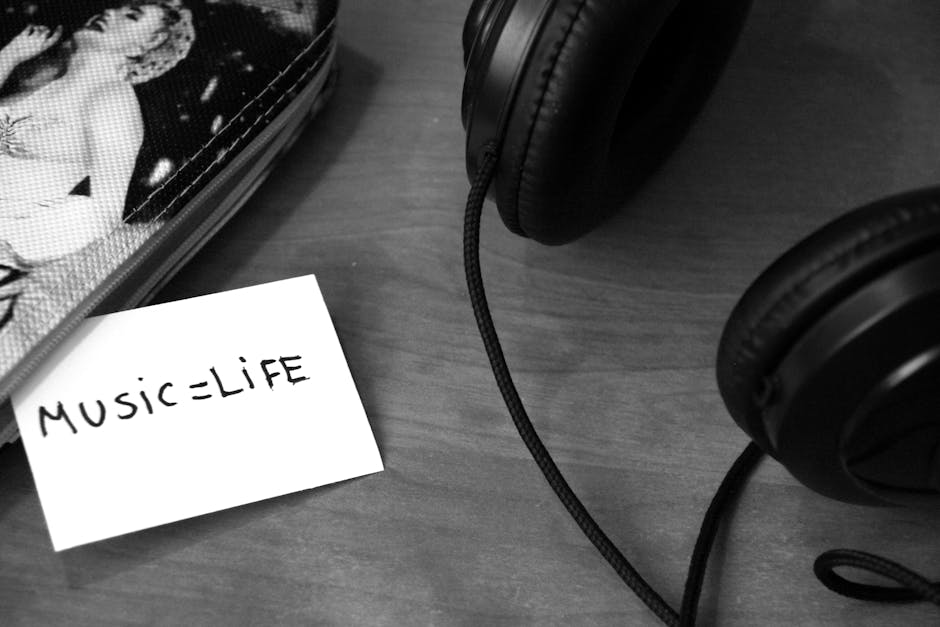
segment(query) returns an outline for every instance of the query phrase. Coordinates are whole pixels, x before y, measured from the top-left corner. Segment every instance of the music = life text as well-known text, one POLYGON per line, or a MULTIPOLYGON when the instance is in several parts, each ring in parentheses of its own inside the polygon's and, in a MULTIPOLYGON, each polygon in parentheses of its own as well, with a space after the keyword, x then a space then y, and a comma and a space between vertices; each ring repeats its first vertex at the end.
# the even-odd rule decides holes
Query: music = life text
MULTIPOLYGON (((243 357, 238 357, 241 364, 241 379, 235 376, 225 383, 214 365, 208 369, 211 377, 188 385, 188 392, 177 386, 171 381, 164 382, 149 395, 145 388, 136 392, 122 392, 113 397, 113 416, 120 420, 129 420, 143 412, 151 416, 160 407, 172 407, 187 400, 202 401, 214 398, 224 399, 258 387, 250 372, 251 368, 243 357)), ((72 434, 79 432, 75 422, 84 423, 93 428, 101 427, 110 415, 108 411, 109 405, 101 400, 97 399, 87 405, 84 401, 77 403, 77 412, 73 409, 73 417, 80 415, 83 421, 73 420, 62 401, 58 402, 53 413, 41 404, 38 410, 39 427, 44 438, 48 435, 47 422, 54 421, 68 427, 72 434)), ((292 386, 310 378, 301 374, 300 355, 259 360, 255 374, 260 383, 262 377, 269 391, 275 388, 277 378, 283 376, 281 386, 288 381, 292 386)), ((141 376, 138 381, 145 382, 141 376)))

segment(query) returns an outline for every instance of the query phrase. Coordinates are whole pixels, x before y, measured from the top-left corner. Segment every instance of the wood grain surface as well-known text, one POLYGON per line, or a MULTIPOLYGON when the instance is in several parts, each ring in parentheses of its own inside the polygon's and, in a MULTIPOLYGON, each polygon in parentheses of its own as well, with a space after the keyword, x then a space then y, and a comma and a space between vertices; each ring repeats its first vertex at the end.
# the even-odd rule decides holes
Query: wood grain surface
MULTIPOLYGON (((338 89, 331 103, 241 213, 165 288, 164 301, 309 273, 317 274, 388 469, 383 473, 157 528, 54 554, 22 447, 0 453, 0 622, 9 625, 207 624, 212 625, 326 624, 331 625, 657 624, 655 618, 622 584, 561 508, 517 436, 496 391, 467 300, 460 254, 463 203, 467 191, 459 110, 462 77, 460 35, 468 0, 345 0, 341 10, 338 89)), ((810 231, 855 205, 936 180, 940 161, 940 5, 933 1, 865 2, 850 0, 757 1, 730 66, 686 141, 629 205, 603 228, 567 247, 547 248, 509 234, 489 204, 484 213, 481 260, 493 314, 522 396, 536 425, 574 488, 617 544, 667 600, 677 607, 695 535, 711 495, 747 439, 728 416, 717 393, 713 367, 718 336, 738 296, 768 262, 810 231)), ((816 555, 829 548, 848 547, 879 552, 934 577, 940 575, 939 516, 901 509, 869 509, 832 502, 804 489, 775 462, 764 462, 744 493, 715 549, 702 599, 701 623, 727 625, 898 625, 938 623, 940 615, 928 606, 873 606, 835 596, 819 584, 810 571, 816 555)))

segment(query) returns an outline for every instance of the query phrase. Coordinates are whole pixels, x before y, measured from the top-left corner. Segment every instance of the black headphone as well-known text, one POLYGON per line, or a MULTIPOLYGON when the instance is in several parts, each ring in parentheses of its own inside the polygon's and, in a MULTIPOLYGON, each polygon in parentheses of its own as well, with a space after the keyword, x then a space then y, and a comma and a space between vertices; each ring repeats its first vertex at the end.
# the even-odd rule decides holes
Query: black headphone
MULTIPOLYGON (((804 484, 825 495, 849 502, 921 504, 940 500, 940 326, 940 188, 927 188, 884 199, 853 211, 833 221, 786 252, 753 282, 732 312, 721 339, 716 366, 719 390, 732 417, 756 442, 804 484)), ((569 242, 598 225, 658 166, 679 140, 708 95, 732 49, 750 5, 748 0, 474 0, 462 34, 466 70, 462 106, 468 173, 474 178, 484 144, 497 141, 497 166, 489 193, 508 229, 549 245, 569 242)))
MULTIPOLYGON (((940 503, 940 321, 940 188, 927 188, 884 199, 855 210, 824 226, 778 258, 748 289, 734 309, 721 337, 717 360, 717 382, 728 411, 759 447, 784 465, 800 482, 825 495, 852 503, 922 505, 940 503)), ((750 0, 474 0, 464 27, 463 46, 466 71, 461 109, 466 135, 466 162, 470 180, 477 181, 485 160, 492 171, 485 187, 509 230, 549 245, 570 242, 599 224, 618 207, 671 152, 703 104, 730 55, 750 7, 750 0)))

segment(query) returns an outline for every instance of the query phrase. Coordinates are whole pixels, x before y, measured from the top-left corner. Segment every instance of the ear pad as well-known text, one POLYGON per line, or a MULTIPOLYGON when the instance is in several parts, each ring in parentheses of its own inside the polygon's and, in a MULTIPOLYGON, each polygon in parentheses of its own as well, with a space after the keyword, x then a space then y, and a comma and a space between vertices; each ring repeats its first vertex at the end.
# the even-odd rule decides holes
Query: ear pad
POLYGON ((498 0, 473 0, 463 27, 462 36, 463 62, 466 68, 476 38, 483 35, 482 32, 486 25, 487 19, 490 18, 498 0))
MULTIPOLYGON (((717 381, 724 402, 737 423, 766 450, 772 453, 762 415, 768 382, 782 360, 809 328, 825 315, 867 286, 903 264, 940 249, 940 186, 915 191, 881 200, 856 210, 828 224, 802 241, 775 261, 749 288, 735 307, 725 327, 719 346, 717 361, 717 381)), ((846 421, 848 416, 832 418, 846 421)))
POLYGON ((716 81, 741 28, 751 0, 686 0, 667 2, 644 0, 558 0, 544 23, 522 73, 514 103, 508 115, 494 191, 501 218, 511 230, 544 243, 559 244, 575 239, 604 219, 666 157, 683 134, 716 81))

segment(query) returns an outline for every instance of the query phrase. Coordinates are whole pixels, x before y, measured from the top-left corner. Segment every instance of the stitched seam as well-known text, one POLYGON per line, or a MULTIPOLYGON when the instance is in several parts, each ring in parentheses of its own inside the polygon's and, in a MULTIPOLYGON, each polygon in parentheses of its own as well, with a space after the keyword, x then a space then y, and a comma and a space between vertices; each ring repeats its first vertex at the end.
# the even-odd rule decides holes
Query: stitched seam
POLYGON ((202 178, 227 156, 230 151, 257 127, 261 124, 265 117, 281 103, 296 86, 302 83, 321 66, 322 56, 309 68, 278 97, 276 101, 271 104, 269 108, 259 115, 255 122, 247 128, 226 147, 220 151, 220 155, 210 163, 180 192, 167 202, 166 206, 148 223, 152 224, 163 216, 190 190, 197 185, 202 178))
POLYGON ((529 128, 523 151, 523 162, 518 184, 516 188, 515 209, 516 219, 521 228, 519 201, 526 171, 526 167, 529 160, 529 150, 534 133, 535 126, 539 120, 549 86, 553 80, 558 61, 570 38, 576 23, 587 3, 587 0, 581 0, 559 44, 552 60, 538 100, 536 106, 536 110, 529 128))
MULTIPOLYGON (((219 137, 236 123, 246 110, 267 95, 280 78, 300 64, 301 58, 318 44, 323 38, 332 33, 336 21, 335 17, 328 22, 323 31, 313 39, 303 51, 269 82, 267 86, 248 102, 209 140, 198 150, 179 168, 122 220, 120 225, 111 230, 110 235, 149 205, 153 198, 157 194, 184 172, 189 172, 188 165, 197 159, 207 150, 216 143, 219 137)), ((168 201, 168 206, 148 223, 152 223, 165 214, 168 207, 177 201, 183 192, 181 192, 168 201)), ((302 81, 309 75, 309 70, 286 90, 285 94, 302 81)), ((235 139, 223 150, 227 153, 244 135, 235 139)), ((248 130, 255 128, 263 116, 259 117, 248 130)), ((211 167, 219 161, 217 159, 207 166, 211 167)), ((192 188, 192 183, 186 187, 187 191, 192 188)), ((270 112, 276 102, 265 114, 270 112)), ((318 65, 315 61, 313 66, 318 65)))
POLYGON ((929 217, 933 217, 940 213, 940 205, 933 203, 924 208, 919 210, 904 208, 898 211, 903 214, 895 217, 891 224, 884 227, 877 232, 865 236, 843 252, 838 253, 832 258, 813 270, 785 293, 778 298, 774 302, 761 316, 759 320, 748 328, 747 335, 735 352, 735 357, 732 363, 739 362, 743 354, 748 351, 753 352, 754 346, 754 338, 779 307, 781 303, 790 298, 797 292, 803 289, 813 280, 825 271, 841 263, 846 259, 858 253, 861 249, 878 240, 893 238, 896 233, 929 217))

